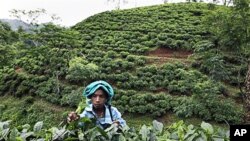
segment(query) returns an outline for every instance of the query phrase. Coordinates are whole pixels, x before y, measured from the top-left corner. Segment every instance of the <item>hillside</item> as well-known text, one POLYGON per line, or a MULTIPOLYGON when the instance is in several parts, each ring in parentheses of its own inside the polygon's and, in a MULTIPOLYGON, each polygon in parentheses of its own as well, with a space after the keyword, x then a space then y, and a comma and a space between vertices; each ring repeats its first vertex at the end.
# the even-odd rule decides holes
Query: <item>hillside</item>
MULTIPOLYGON (((84 100, 81 95, 83 90, 87 84, 95 80, 106 80, 114 86, 115 92, 113 103, 124 115, 146 115, 152 118, 162 119, 167 115, 172 114, 180 118, 197 118, 202 120, 220 123, 228 122, 233 124, 244 123, 244 112, 239 89, 235 86, 243 84, 247 69, 247 65, 242 65, 239 58, 232 56, 230 52, 214 52, 218 45, 214 34, 209 31, 204 24, 204 18, 220 7, 199 3, 177 3, 123 10, 108 11, 93 16, 77 24, 70 29, 48 24, 34 34, 13 31, 6 25, 1 23, 0 33, 5 36, 0 38, 0 43, 2 58, 0 69, 0 99, 4 100, 6 96, 13 96, 19 98, 29 96, 45 100, 50 103, 60 106, 76 108, 79 102, 84 100), (210 60, 202 52, 211 56, 215 55, 218 60, 210 60), (235 75, 240 71, 239 75, 235 75)), ((17 109, 18 119, 8 115, 8 104, 1 104, 0 112, 5 113, 0 115, 1 120, 10 119, 17 123, 18 121, 29 122, 27 117, 34 117, 35 112, 27 110, 24 116, 17 109)), ((49 117, 53 121, 53 116, 49 117)))

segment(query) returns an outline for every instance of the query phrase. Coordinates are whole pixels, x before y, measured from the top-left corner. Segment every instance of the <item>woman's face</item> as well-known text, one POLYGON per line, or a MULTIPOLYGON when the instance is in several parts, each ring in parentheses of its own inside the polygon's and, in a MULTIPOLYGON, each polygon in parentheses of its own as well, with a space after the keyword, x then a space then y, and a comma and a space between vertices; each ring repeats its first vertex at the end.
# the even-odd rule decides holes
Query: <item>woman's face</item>
POLYGON ((104 105, 107 99, 107 98, 104 91, 101 89, 99 89, 96 91, 95 92, 91 98, 91 101, 94 107, 94 108, 99 109, 99 108, 103 108, 104 105))

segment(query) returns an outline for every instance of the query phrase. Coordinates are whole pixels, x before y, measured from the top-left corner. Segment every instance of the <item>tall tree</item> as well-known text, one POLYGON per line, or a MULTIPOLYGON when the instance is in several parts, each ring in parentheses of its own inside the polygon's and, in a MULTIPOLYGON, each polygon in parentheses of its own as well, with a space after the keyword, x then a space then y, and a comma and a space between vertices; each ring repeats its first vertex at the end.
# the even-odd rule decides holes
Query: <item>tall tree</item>
POLYGON ((49 15, 46 11, 45 9, 28 10, 13 9, 10 11, 11 15, 12 16, 20 20, 32 25, 38 25, 39 22, 40 24, 41 17, 45 16, 49 16, 50 21, 49 22, 57 23, 58 22, 61 20, 60 17, 59 17, 55 14, 49 15))
POLYGON ((13 31, 12 31, 10 26, 4 23, 0 22, 0 54, 0 69, 4 68, 6 66, 10 66, 14 62, 16 53, 16 47, 14 43, 18 41, 19 40, 19 36, 17 32, 13 31))
POLYGON ((224 6, 230 6, 228 5, 232 4, 232 0, 224 0, 222 1, 224 6))
MULTIPOLYGON (((127 4, 128 2, 128 0, 107 0, 107 2, 111 2, 115 4, 115 9, 119 10, 120 9, 122 4, 127 4)), ((137 0, 133 0, 135 1, 137 0)))
POLYGON ((248 71, 246 77, 246 94, 245 94, 247 98, 246 99, 246 103, 248 104, 248 108, 249 108, 250 98, 250 63, 248 66, 248 71))
MULTIPOLYGON (((208 25, 212 32, 216 35, 217 39, 218 49, 221 50, 226 50, 232 52, 236 55, 240 57, 241 64, 249 64, 246 57, 245 52, 249 51, 250 45, 250 33, 249 35, 250 27, 250 10, 249 3, 250 5, 250 0, 232 0, 233 5, 228 7, 224 9, 218 8, 211 17, 208 17, 207 22, 208 25)), ((244 103, 246 107, 250 110, 250 94, 249 90, 250 78, 249 80, 250 67, 248 67, 248 74, 246 78, 246 89, 247 87, 245 94, 243 91, 244 99, 244 103)))

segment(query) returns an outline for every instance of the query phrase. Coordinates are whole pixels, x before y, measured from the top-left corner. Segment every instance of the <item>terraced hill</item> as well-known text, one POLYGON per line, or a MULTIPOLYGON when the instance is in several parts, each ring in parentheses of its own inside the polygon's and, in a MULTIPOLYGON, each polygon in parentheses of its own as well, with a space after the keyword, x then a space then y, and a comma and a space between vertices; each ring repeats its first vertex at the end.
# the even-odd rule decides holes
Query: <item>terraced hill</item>
POLYGON ((127 51, 134 54, 141 54, 155 47, 166 47, 172 49, 177 49, 194 50, 194 44, 202 40, 206 40, 209 33, 201 24, 201 20, 208 12, 208 6, 199 4, 168 4, 166 5, 155 6, 124 10, 118 11, 106 12, 93 16, 82 22, 77 24, 74 28, 82 33, 83 39, 87 39, 86 45, 87 44, 93 47, 97 47, 102 49, 106 49, 114 47, 116 51, 127 51))
MULTIPOLYGON (((2 41, 1 46, 6 47, 12 47, 6 54, 11 54, 15 59, 8 62, 1 66, 0 96, 9 95, 17 97, 21 97, 30 96, 44 99, 53 104, 64 106, 69 106, 75 108, 81 100, 81 94, 84 87, 89 83, 95 80, 106 80, 114 86, 116 94, 114 98, 113 103, 122 113, 136 115, 145 114, 153 118, 160 117, 173 112, 176 116, 184 118, 195 117, 204 120, 220 122, 239 123, 243 123, 243 109, 241 104, 237 103, 234 98, 239 98, 238 94, 238 90, 230 89, 224 85, 225 79, 214 79, 208 71, 209 67, 204 59, 198 55, 197 51, 206 48, 216 48, 216 43, 212 41, 215 36, 206 29, 202 21, 203 18, 217 8, 211 8, 210 5, 198 3, 181 3, 177 4, 169 4, 124 10, 107 11, 93 16, 77 24, 70 29, 68 29, 49 24, 34 34, 19 32, 20 33, 1 28, 6 34, 6 38, 0 39, 2 41), (16 39, 9 40, 11 34, 16 34, 16 39)), ((33 110, 17 111, 15 117, 7 114, 8 110, 6 105, 3 105, 1 119, 6 119, 11 118, 15 121, 28 119, 26 117, 34 117, 37 111, 33 110)), ((243 70, 241 76, 244 77, 246 65, 238 67, 239 64, 235 58, 235 63, 225 63, 229 73, 235 73, 237 69, 243 70)), ((226 80, 231 89, 236 83, 235 77, 226 80)), ((232 59, 228 56, 224 56, 226 61, 232 59)), ((26 102, 28 108, 34 103, 26 102)), ((212 73, 217 75, 222 74, 212 73)))

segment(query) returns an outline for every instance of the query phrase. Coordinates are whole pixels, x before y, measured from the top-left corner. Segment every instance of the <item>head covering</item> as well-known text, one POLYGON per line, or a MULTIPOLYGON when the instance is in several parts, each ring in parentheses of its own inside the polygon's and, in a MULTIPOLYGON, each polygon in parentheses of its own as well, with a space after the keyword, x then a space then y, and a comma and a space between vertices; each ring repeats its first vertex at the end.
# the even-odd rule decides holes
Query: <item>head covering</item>
POLYGON ((86 101, 86 102, 88 105, 91 104, 91 97, 95 92, 97 89, 101 88, 106 92, 108 97, 107 96, 107 101, 108 102, 104 103, 110 105, 111 104, 111 100, 114 95, 114 92, 112 86, 105 81, 101 80, 93 82, 88 85, 87 86, 84 90, 83 92, 83 96, 85 96, 87 100, 86 101))

